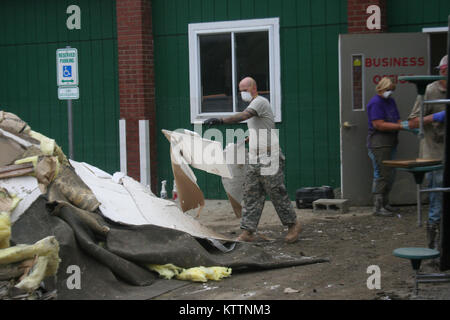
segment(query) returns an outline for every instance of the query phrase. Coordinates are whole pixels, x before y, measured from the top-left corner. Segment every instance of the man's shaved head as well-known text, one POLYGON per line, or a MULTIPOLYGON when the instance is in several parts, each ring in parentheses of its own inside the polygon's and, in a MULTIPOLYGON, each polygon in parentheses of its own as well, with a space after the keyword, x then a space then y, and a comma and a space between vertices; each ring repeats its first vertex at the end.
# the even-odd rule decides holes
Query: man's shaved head
POLYGON ((241 87, 248 88, 256 89, 257 87, 256 82, 253 78, 249 77, 244 77, 246 78, 242 79, 239 85, 240 89, 241 87))

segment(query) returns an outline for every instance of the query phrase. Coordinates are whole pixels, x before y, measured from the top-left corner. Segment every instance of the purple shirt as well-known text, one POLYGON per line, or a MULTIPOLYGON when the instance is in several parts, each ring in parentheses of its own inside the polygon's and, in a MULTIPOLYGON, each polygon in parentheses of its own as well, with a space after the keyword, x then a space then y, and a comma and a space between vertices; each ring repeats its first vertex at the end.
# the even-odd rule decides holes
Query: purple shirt
POLYGON ((391 147, 396 146, 398 142, 397 138, 398 132, 384 132, 377 130, 373 127, 372 121, 377 120, 383 120, 386 122, 396 123, 400 120, 400 116, 394 99, 390 98, 390 97, 386 99, 376 94, 369 102, 367 106, 368 124, 368 128, 367 147, 371 148, 374 147, 384 147, 388 146, 391 147))
POLYGON ((383 120, 387 122, 396 123, 400 120, 400 116, 394 99, 390 98, 390 97, 386 99, 376 94, 369 102, 367 106, 368 123, 369 131, 375 130, 372 124, 372 121, 377 120, 383 120))

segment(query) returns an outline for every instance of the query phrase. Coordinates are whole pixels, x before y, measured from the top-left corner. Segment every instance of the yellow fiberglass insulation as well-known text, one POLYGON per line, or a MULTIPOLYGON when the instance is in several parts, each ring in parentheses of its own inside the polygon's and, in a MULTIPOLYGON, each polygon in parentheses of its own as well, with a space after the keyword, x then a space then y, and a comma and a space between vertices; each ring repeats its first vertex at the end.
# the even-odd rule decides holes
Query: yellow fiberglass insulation
POLYGON ((18 288, 29 292, 37 289, 44 278, 45 278, 47 271, 50 258, 46 256, 38 257, 36 264, 32 268, 31 273, 14 286, 18 288))
POLYGON ((11 229, 11 225, 10 216, 8 212, 0 212, 0 249, 8 248, 10 244, 11 229))
POLYGON ((196 267, 187 269, 178 275, 177 274, 177 279, 182 280, 188 280, 196 282, 206 282, 209 280, 220 281, 222 278, 230 276, 232 271, 231 268, 221 267, 205 267, 199 266, 201 267, 196 267))
POLYGON ((45 136, 38 132, 31 130, 29 134, 31 137, 39 141, 40 141, 40 148, 43 155, 51 156, 55 155, 58 159, 60 164, 66 165, 70 164, 69 163, 61 148, 56 143, 54 139, 51 139, 45 136))
POLYGON ((55 140, 47 137, 39 133, 32 130, 31 130, 29 134, 31 137, 39 141, 40 141, 40 147, 43 154, 48 156, 52 156, 54 152, 55 148, 55 140))
POLYGON ((33 156, 16 160, 14 163, 15 164, 21 164, 30 162, 32 163, 34 168, 36 167, 38 160, 39 157, 36 155, 37 156, 33 156))
POLYGON ((232 272, 232 268, 220 267, 203 267, 203 266, 186 269, 181 268, 173 265, 174 264, 167 264, 165 265, 150 265, 148 266, 150 270, 158 272, 160 276, 161 276, 167 279, 171 279, 175 276, 178 280, 182 280, 198 282, 206 282, 209 280, 219 281, 223 278, 230 276, 232 272))
POLYGON ((151 264, 152 265, 148 265, 148 267, 151 271, 155 271, 156 272, 162 277, 166 279, 171 279, 181 273, 184 269, 176 266, 172 264, 159 265, 151 264))
POLYGON ((0 265, 5 264, 9 264, 31 259, 37 257, 37 260, 31 269, 30 273, 25 276, 15 287, 28 291, 32 291, 38 288, 43 279, 47 277, 56 275, 60 263, 59 254, 59 244, 54 236, 49 236, 39 241, 32 245, 28 245, 20 244, 16 246, 3 249, 0 249, 0 265))
POLYGON ((47 256, 49 259, 47 271, 46 276, 55 275, 59 265, 59 244, 54 236, 49 236, 39 241, 32 245, 20 244, 13 247, 6 248, 0 250, 0 264, 8 264, 18 262, 25 260, 30 259, 37 255, 38 256, 47 256))

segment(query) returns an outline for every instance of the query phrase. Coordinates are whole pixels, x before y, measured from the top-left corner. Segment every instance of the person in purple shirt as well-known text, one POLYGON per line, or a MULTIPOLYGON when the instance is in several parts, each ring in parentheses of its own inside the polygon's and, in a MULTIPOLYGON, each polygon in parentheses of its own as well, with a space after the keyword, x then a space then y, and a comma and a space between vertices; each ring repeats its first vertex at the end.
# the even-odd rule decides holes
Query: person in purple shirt
POLYGON ((400 119, 399 112, 395 101, 391 96, 396 87, 392 80, 387 77, 383 77, 376 87, 377 94, 370 100, 367 106, 368 124, 368 132, 367 141, 368 155, 372 161, 373 169, 373 178, 372 191, 374 198, 374 215, 381 216, 393 216, 393 209, 389 204, 389 196, 395 177, 395 170, 382 164, 383 160, 392 160, 395 156, 398 143, 398 134, 399 130, 407 130, 412 131, 400 119))

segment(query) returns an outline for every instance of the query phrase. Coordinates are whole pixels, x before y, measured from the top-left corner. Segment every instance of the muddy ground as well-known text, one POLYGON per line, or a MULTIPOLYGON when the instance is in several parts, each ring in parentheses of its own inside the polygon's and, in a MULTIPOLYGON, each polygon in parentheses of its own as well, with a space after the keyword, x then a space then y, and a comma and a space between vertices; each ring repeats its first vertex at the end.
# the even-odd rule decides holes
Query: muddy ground
MULTIPOLYGON (((286 244, 282 241, 287 230, 281 224, 271 202, 267 201, 260 222, 258 233, 275 240, 259 244, 277 249, 281 253, 329 258, 330 262, 265 271, 233 273, 231 277, 218 282, 190 283, 185 286, 155 298, 161 300, 294 300, 298 299, 311 300, 364 300, 381 299, 385 300, 408 299, 435 299, 444 300, 450 299, 450 283, 428 284, 420 284, 418 296, 413 293, 413 272, 409 260, 401 259, 393 256, 393 250, 400 247, 426 247, 425 218, 428 207, 424 206, 422 227, 417 227, 417 212, 415 206, 395 207, 398 211, 394 217, 376 217, 371 214, 372 207, 351 207, 348 213, 341 214, 337 211, 296 209, 297 215, 303 226, 303 230, 296 244, 286 244), (378 265, 381 271, 381 289, 368 289, 367 280, 370 275, 366 272, 370 265, 378 265)), ((223 234, 235 238, 240 232, 239 225, 240 221, 233 212, 230 203, 224 200, 208 200, 199 220, 205 225, 223 234)), ((422 264, 422 272, 440 272, 437 263, 428 260, 422 264)), ((187 212, 191 215, 195 217, 195 212, 187 212)))

